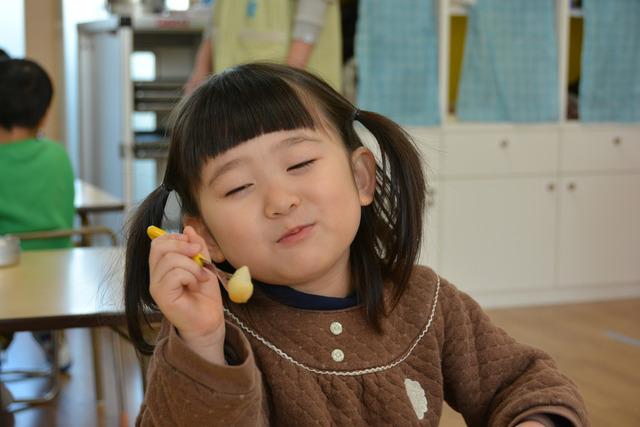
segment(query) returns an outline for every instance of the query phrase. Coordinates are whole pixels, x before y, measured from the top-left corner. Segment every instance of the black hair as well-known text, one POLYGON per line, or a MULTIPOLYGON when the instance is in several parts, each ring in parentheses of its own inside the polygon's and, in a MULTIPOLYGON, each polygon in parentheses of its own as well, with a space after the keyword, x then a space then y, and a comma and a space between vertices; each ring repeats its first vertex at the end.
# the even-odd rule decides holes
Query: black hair
POLYGON ((53 94, 53 88, 51 80, 45 70, 35 62, 27 59, 8 59, 0 61, 0 126, 6 130, 10 130, 15 127, 20 127, 30 129, 36 129, 45 115, 50 104, 53 94))
POLYGON ((203 165, 210 159, 245 141, 269 132, 306 128, 313 129, 330 127, 341 139, 350 153, 363 145, 354 127, 354 118, 363 124, 377 139, 381 156, 376 173, 376 189, 373 203, 362 208, 361 223, 350 248, 351 279, 360 301, 364 304, 367 318, 372 326, 379 331, 381 318, 387 311, 383 297, 385 281, 393 284, 393 305, 397 302, 407 286, 420 247, 426 183, 419 153, 408 134, 394 122, 374 112, 357 110, 351 103, 319 78, 305 71, 278 64, 252 63, 231 68, 213 76, 176 107, 170 129, 170 148, 164 182, 144 200, 129 224, 125 273, 125 304, 129 331, 136 348, 143 353, 150 353, 154 347, 145 341, 140 325, 145 312, 158 309, 149 292, 149 276, 148 259, 150 241, 145 233, 147 226, 161 223, 165 203, 170 190, 176 190, 182 201, 182 215, 200 217, 197 197, 203 165))
POLYGON ((0 49, 0 61, 10 59, 10 57, 6 52, 6 51, 1 48, 0 49))

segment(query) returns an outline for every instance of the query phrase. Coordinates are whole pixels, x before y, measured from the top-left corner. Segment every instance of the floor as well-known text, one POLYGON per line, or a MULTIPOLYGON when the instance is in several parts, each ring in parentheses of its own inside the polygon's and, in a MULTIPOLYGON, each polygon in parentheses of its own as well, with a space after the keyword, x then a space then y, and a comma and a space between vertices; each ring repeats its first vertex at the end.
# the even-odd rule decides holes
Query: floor
MULTIPOLYGON (((640 342, 640 299, 624 300, 598 303, 495 310, 489 312, 494 322, 519 341, 541 348, 553 356, 561 370, 577 384, 585 401, 590 418, 593 427, 635 427, 640 425, 640 342)), ((456 427, 465 425, 460 416, 449 409, 443 416, 441 426, 456 427)))
MULTIPOLYGON (((68 426, 77 426, 88 427, 133 426, 138 409, 142 400, 142 387, 140 371, 134 351, 122 341, 123 367, 123 377, 125 382, 124 411, 120 412, 116 391, 116 377, 111 343, 113 335, 110 330, 104 328, 99 333, 102 358, 102 368, 105 394, 101 405, 96 401, 90 332, 85 329, 69 329, 66 333, 72 356, 72 366, 68 373, 62 376, 62 386, 58 397, 50 404, 27 408, 14 405, 13 417, 5 415, 4 424, 0 414, 0 426, 31 427, 68 426)), ((16 369, 46 368, 45 358, 40 348, 29 333, 17 334, 2 365, 3 370, 16 369)), ((49 383, 41 378, 7 383, 14 396, 29 397, 48 389, 49 383)))
MULTIPOLYGON (((493 310, 489 312, 493 321, 519 340, 544 349, 554 357, 561 369, 577 383, 585 399, 593 427, 608 426, 630 427, 640 425, 640 406, 638 400, 640 387, 640 298, 598 303, 493 310)), ((126 414, 120 416, 115 391, 114 371, 109 347, 110 333, 103 331, 101 335, 106 394, 103 405, 97 405, 95 399, 89 334, 86 330, 77 329, 67 331, 74 361, 69 374, 64 377, 64 383, 59 397, 52 404, 16 411, 13 418, 4 416, 4 424, 20 427, 51 426, 102 426, 133 425, 142 397, 142 388, 137 360, 131 348, 125 348, 126 414)), ((19 334, 2 369, 13 367, 43 366, 44 360, 39 348, 28 334, 19 334)), ((15 395, 22 395, 36 391, 45 385, 36 381, 8 384, 15 395)), ((466 425, 458 414, 447 408, 442 418, 441 427, 457 427, 466 425)))

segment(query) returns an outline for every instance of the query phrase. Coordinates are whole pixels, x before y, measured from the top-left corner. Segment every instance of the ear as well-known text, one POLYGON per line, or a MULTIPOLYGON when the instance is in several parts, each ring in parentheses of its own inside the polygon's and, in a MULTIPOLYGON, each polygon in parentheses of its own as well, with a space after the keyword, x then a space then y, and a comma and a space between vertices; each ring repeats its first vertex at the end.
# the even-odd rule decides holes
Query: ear
POLYGON ((198 234, 204 239, 210 254, 212 261, 218 263, 224 262, 226 258, 225 257, 215 239, 204 222, 201 219, 189 216, 185 216, 184 221, 184 225, 193 227, 198 234))
POLYGON ((361 206, 366 206, 372 203, 375 191, 376 181, 376 162, 373 153, 368 149, 364 147, 360 147, 351 153, 351 162, 353 174, 361 206))

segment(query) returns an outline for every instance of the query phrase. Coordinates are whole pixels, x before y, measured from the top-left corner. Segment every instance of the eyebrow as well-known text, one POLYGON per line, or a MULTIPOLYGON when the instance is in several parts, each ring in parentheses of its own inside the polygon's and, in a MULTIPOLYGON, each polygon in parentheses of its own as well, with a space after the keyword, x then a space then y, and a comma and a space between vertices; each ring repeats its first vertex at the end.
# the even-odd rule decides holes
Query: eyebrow
MULTIPOLYGON (((302 142, 314 142, 318 143, 322 141, 317 138, 310 137, 309 135, 299 135, 297 134, 277 142, 272 151, 279 151, 285 148, 290 147, 302 142)), ((209 180, 207 185, 209 186, 212 184, 222 175, 246 161, 245 157, 240 157, 231 160, 225 163, 215 171, 213 175, 209 180)))

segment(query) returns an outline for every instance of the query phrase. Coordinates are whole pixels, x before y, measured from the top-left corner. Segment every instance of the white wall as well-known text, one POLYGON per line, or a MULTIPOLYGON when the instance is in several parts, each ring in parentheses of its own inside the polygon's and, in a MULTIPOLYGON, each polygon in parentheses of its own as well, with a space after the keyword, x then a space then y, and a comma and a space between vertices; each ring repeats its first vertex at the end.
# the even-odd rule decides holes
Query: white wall
MULTIPOLYGON (((80 23, 104 18, 108 15, 105 4, 106 0, 59 0, 62 2, 64 49, 65 102, 66 118, 65 126, 68 151, 75 170, 80 171, 78 131, 78 88, 77 83, 78 73, 77 24, 80 23)), ((0 0, 1 1, 13 1, 11 0, 0 0)))
POLYGON ((24 13, 24 0, 0 0, 0 47, 13 57, 25 57, 25 36, 24 13))

